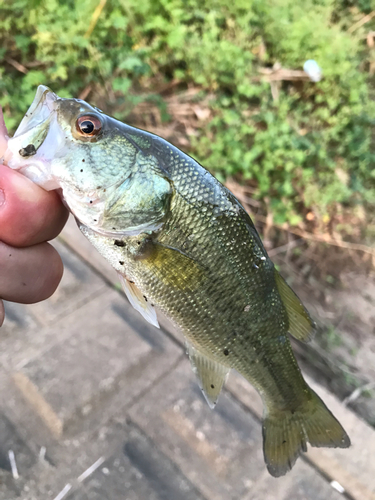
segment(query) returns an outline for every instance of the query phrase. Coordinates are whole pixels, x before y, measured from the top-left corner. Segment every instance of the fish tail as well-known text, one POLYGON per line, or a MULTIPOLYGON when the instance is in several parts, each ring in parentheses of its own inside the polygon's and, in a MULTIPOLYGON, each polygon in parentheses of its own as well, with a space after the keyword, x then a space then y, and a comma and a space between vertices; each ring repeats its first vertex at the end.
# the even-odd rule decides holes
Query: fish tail
POLYGON ((282 410, 274 408, 267 409, 263 423, 263 451, 268 470, 272 476, 279 477, 286 474, 293 466, 301 452, 307 452, 307 442, 316 447, 334 447, 346 448, 350 446, 350 439, 341 425, 313 390, 309 388, 309 392, 305 403, 293 410, 282 410))

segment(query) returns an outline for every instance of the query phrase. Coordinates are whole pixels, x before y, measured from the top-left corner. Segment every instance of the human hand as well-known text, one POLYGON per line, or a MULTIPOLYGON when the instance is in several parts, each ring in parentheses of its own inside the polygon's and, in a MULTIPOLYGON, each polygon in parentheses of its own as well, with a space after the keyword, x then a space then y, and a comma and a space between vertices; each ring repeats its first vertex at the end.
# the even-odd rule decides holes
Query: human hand
MULTIPOLYGON (((47 241, 57 236, 62 229, 67 219, 68 213, 55 190, 47 192, 17 172, 12 170, 6 166, 0 164, 0 299, 16 302, 23 303, 34 303, 45 299, 52 295, 61 279, 63 272, 63 265, 60 257, 57 252, 47 241)), ((0 327, 4 319, 4 304, 0 301, 0 327)), ((0 159, 6 146, 6 141, 0 141, 0 159)))

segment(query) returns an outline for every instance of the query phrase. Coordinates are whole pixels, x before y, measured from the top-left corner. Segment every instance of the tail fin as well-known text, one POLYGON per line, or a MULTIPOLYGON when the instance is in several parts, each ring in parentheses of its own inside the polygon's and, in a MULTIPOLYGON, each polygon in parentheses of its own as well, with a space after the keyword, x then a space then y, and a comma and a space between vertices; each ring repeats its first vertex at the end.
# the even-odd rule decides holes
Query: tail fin
POLYGON ((265 417, 263 424, 263 444, 264 456, 268 470, 272 476, 277 477, 284 475, 291 469, 302 451, 307 452, 307 442, 316 447, 335 447, 346 448, 350 446, 350 440, 341 425, 328 409, 319 397, 310 389, 310 399, 302 406, 294 411, 272 409, 265 417))

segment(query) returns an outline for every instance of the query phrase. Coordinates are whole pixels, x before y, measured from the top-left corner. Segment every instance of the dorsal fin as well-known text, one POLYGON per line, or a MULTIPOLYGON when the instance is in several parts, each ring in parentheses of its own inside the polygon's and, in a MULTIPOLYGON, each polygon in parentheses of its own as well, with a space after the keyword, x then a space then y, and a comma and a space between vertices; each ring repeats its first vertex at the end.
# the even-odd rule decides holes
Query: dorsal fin
POLYGON ((316 325, 303 305, 297 296, 285 281, 276 269, 275 271, 275 277, 278 290, 287 312, 289 321, 289 331, 292 336, 301 341, 306 342, 310 341, 315 333, 316 325))
POLYGON ((210 408, 213 409, 216 404, 221 391, 230 370, 230 368, 219 363, 204 355, 194 347, 190 343, 186 341, 187 352, 189 356, 194 373, 196 373, 198 377, 200 387, 210 408))
POLYGON ((118 274, 125 293, 130 303, 149 323, 158 328, 160 328, 157 318, 155 308, 151 304, 144 296, 134 283, 128 280, 123 276, 119 272, 118 274))

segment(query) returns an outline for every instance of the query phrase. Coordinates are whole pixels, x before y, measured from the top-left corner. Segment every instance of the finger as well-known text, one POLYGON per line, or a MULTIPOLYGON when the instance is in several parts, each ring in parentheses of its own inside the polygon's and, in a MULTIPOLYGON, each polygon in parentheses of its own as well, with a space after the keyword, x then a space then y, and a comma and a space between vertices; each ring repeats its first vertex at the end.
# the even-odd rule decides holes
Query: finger
POLYGON ((0 105, 0 158, 2 157, 6 150, 7 149, 8 135, 7 129, 5 124, 2 109, 0 105))
POLYGON ((68 214, 58 195, 55 191, 46 191, 35 184, 24 176, 3 165, 0 165, 0 239, 10 245, 18 247, 28 246, 52 239, 58 235, 67 220, 68 214))
POLYGON ((63 272, 63 265, 60 256, 52 246, 47 243, 43 243, 27 248, 15 248, 0 242, 0 297, 5 300, 22 303, 34 303, 45 299, 52 295, 61 279, 63 272))
POLYGON ((4 306, 3 302, 0 299, 0 327, 2 326, 4 319, 5 315, 4 306))

